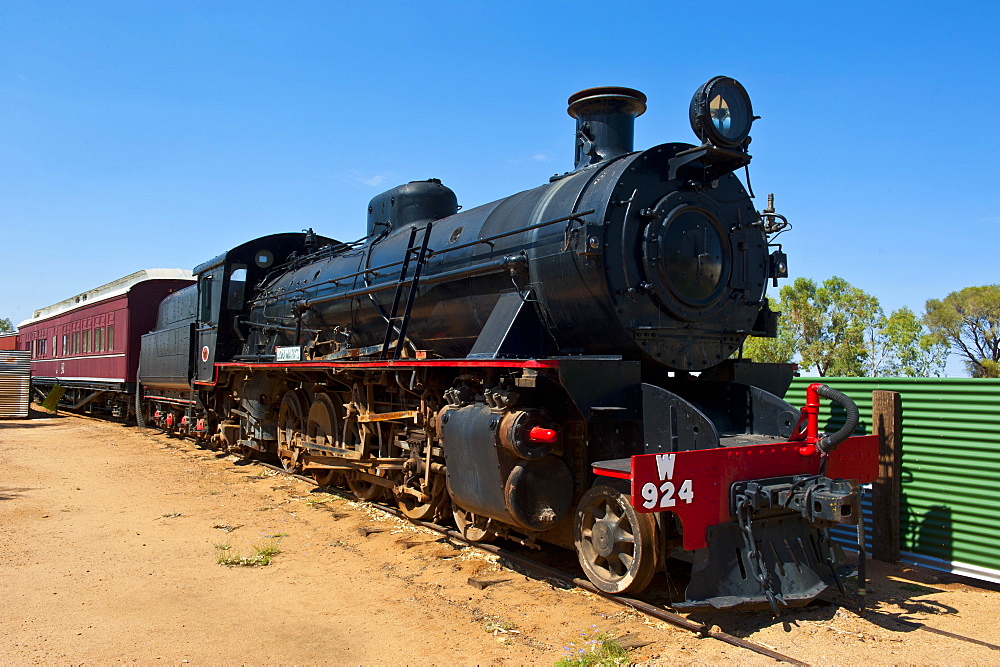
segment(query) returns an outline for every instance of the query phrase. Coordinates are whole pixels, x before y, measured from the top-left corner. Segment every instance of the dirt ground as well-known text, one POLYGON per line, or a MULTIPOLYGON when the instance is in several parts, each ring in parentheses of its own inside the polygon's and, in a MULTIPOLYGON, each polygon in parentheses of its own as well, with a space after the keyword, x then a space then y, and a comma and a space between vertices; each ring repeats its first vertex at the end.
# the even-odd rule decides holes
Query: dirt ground
MULTIPOLYGON (((674 628, 581 591, 567 589, 505 569, 471 549, 459 548, 372 507, 320 492, 308 484, 196 447, 193 443, 88 417, 37 415, 35 419, 0 423, 0 662, 62 664, 152 663, 253 664, 393 663, 398 664, 549 664, 576 653, 599 633, 622 638, 636 663, 769 663, 763 656, 674 628), (269 546, 278 550, 267 566, 220 566, 218 558, 266 554, 269 546), (500 580, 482 591, 468 584, 472 575, 500 580)), ((1000 649, 901 625, 884 615, 861 617, 836 605, 819 604, 774 618, 765 613, 712 614, 694 617, 811 664, 905 663, 1000 663, 1000 649)), ((869 598, 875 610, 987 642, 999 643, 1000 590, 977 587, 947 575, 874 563, 869 598)))

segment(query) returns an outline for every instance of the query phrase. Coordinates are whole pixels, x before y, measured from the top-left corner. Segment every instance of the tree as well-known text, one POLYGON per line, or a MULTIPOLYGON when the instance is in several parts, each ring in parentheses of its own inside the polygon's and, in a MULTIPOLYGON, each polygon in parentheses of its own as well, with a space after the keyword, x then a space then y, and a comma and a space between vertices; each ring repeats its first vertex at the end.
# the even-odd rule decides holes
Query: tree
POLYGON ((924 321, 937 341, 949 345, 963 357, 966 368, 972 377, 1000 377, 1000 285, 995 284, 977 287, 968 287, 948 295, 942 300, 932 299, 927 301, 924 321))
POLYGON ((0 318, 0 334, 6 334, 15 332, 15 329, 10 319, 8 318, 0 318))
MULTIPOLYGON (((745 340, 742 350, 742 357, 758 362, 769 363, 790 363, 794 360, 796 353, 796 347, 794 338, 789 327, 784 325, 784 318, 779 318, 778 337, 770 338, 750 336, 745 340)), ((781 311, 780 301, 777 310, 781 311)))
POLYGON ((784 325, 788 327, 802 365, 808 368, 814 367, 820 376, 863 376, 866 370, 864 363, 869 354, 864 332, 877 320, 881 310, 877 299, 835 275, 818 286, 812 279, 798 278, 780 291, 784 325))
POLYGON ((938 376, 943 372, 949 348, 933 337, 911 309, 903 307, 885 317, 880 307, 874 318, 865 323, 866 355, 865 365, 867 377, 901 376, 920 377, 938 376))
POLYGON ((744 356, 757 361, 786 363, 798 358, 804 367, 814 367, 821 376, 922 376, 939 375, 944 368, 948 347, 932 337, 913 311, 903 306, 886 317, 877 298, 835 276, 818 286, 812 280, 801 278, 782 289, 778 309, 781 314, 777 338, 748 338, 743 351, 744 356))
POLYGON ((913 311, 906 307, 894 311, 883 322, 880 333, 881 346, 885 351, 886 362, 883 368, 877 369, 872 376, 898 376, 921 377, 939 376, 944 370, 948 353, 948 345, 940 341, 932 335, 913 311))

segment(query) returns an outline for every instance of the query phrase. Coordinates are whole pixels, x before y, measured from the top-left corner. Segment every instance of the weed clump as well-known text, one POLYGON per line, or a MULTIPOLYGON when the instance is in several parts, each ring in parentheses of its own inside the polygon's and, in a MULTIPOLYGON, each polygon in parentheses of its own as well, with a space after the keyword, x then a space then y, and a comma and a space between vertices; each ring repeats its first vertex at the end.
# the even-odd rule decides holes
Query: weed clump
POLYGON ((253 547, 252 553, 245 555, 229 543, 219 543, 214 545, 217 552, 217 563, 226 566, 240 566, 251 567, 266 566, 270 564, 273 557, 281 553, 278 539, 274 538, 265 543, 253 547))
POLYGON ((563 647, 567 655, 555 663, 556 667, 628 665, 632 663, 627 650, 607 633, 598 633, 593 625, 589 631, 581 632, 581 639, 579 643, 571 642, 569 646, 563 647))

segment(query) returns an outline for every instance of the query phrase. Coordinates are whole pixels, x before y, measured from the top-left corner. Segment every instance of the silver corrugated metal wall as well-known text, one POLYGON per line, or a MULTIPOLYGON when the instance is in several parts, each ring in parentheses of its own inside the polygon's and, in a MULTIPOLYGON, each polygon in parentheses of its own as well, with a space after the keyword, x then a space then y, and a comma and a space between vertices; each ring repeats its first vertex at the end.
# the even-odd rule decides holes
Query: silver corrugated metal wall
POLYGON ((25 418, 29 416, 30 394, 30 351, 0 351, 0 418, 25 418))
MULTIPOLYGON (((944 378, 797 378, 784 398, 796 406, 805 405, 805 388, 813 382, 823 382, 845 393, 857 402, 862 417, 858 432, 871 433, 872 390, 899 391, 902 403, 901 547, 905 561, 1000 583, 1000 409, 1000 379, 944 378)), ((843 424, 843 409, 825 402, 821 418, 821 428, 831 433, 843 424)))

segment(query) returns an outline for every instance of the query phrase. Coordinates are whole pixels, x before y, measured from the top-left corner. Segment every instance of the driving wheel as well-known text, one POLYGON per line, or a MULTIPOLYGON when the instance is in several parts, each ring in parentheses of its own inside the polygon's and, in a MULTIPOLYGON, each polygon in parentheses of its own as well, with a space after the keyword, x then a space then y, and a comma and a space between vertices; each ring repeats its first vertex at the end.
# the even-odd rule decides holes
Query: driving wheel
POLYGON ((453 516, 459 533, 467 540, 474 542, 489 543, 496 537, 496 532, 489 527, 490 519, 487 517, 480 516, 453 505, 453 516))
POLYGON ((361 477, 358 471, 349 471, 346 476, 347 485, 350 490, 359 500, 368 501, 377 501, 383 498, 387 488, 377 484, 361 477))
POLYGON ((291 390, 285 393, 279 409, 277 439, 277 453, 283 467, 288 471, 298 473, 302 471, 302 442, 306 424, 306 407, 308 403, 304 393, 298 390, 291 390))
POLYGON ((627 497, 610 486, 596 485, 584 494, 577 509, 574 532, 575 544, 580 563, 588 579, 600 590, 610 593, 638 593, 648 586, 656 570, 658 559, 655 520, 651 514, 641 514, 635 511, 627 497))
POLYGON ((311 475, 318 486, 342 486, 344 483, 344 473, 342 470, 322 469, 312 469, 311 475))
MULTIPOLYGON (((404 515, 415 521, 439 521, 447 514, 449 498, 446 489, 446 485, 441 475, 432 476, 430 489, 425 499, 421 499, 412 494, 403 492, 396 494, 397 505, 404 515)), ((418 480, 414 480, 406 485, 419 493, 418 480)))

